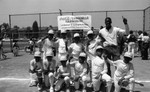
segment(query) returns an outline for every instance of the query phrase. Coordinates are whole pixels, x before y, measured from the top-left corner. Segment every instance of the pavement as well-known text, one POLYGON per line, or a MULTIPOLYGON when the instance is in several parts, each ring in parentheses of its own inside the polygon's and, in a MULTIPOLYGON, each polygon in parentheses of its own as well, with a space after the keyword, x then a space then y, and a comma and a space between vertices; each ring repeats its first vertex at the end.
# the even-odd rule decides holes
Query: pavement
MULTIPOLYGON (((28 70, 29 68, 29 63, 32 58, 33 60, 33 55, 31 55, 22 51, 20 51, 18 57, 14 57, 12 53, 7 53, 7 59, 5 60, 0 60, 0 92, 38 92, 36 87, 29 87, 29 81, 30 79, 28 70)), ((150 92, 150 60, 141 60, 141 58, 139 57, 135 57, 132 62, 133 62, 134 67, 135 71, 135 77, 136 81, 142 82, 144 85, 144 87, 138 86, 140 85, 135 85, 135 92, 150 92)), ((81 92, 79 91, 74 91, 77 92, 81 92)), ((112 69, 114 69, 113 66, 112 69)), ((90 92, 92 91, 87 91, 90 92)), ((129 91, 124 91, 127 92, 129 91)), ((72 90, 71 92, 73 92, 72 90)), ((122 90, 121 92, 123 92, 122 90)))

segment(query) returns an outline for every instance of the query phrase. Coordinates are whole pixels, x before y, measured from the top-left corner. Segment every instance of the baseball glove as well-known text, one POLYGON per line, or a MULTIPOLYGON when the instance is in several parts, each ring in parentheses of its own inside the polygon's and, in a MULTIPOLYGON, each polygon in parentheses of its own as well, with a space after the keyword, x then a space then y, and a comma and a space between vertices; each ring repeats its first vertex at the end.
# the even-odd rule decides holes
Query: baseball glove
POLYGON ((129 83, 129 81, 123 78, 118 81, 118 85, 122 86, 123 87, 127 87, 129 83))

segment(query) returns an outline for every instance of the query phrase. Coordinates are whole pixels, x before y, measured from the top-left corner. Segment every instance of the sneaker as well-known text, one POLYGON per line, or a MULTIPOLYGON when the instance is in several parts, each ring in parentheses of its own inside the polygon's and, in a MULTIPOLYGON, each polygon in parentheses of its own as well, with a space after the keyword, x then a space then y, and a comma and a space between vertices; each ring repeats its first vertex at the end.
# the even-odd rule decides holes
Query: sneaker
POLYGON ((38 91, 42 91, 42 86, 38 86, 38 91))
POLYGON ((31 81, 29 85, 29 87, 36 87, 37 86, 37 82, 35 81, 31 81))
POLYGON ((52 86, 50 89, 50 92, 54 92, 54 90, 52 86))

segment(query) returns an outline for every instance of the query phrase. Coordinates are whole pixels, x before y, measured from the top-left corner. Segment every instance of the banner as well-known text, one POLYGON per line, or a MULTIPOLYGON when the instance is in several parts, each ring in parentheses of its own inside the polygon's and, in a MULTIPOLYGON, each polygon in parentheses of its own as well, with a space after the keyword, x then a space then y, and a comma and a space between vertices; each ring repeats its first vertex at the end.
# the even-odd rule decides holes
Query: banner
POLYGON ((58 19, 58 29, 61 30, 79 30, 77 29, 82 30, 82 29, 85 30, 90 30, 91 28, 91 16, 89 15, 81 15, 73 16, 69 15, 67 16, 58 16, 57 21, 58 19))

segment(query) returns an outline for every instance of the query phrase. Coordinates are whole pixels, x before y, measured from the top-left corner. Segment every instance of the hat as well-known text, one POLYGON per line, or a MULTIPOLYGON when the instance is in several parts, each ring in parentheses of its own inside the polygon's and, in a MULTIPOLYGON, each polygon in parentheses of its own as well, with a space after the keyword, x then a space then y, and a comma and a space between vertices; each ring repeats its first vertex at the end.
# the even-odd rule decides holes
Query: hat
POLYGON ((53 51, 47 51, 46 54, 46 56, 53 56, 53 51))
POLYGON ((80 57, 86 57, 86 54, 83 52, 81 52, 79 56, 80 57))
POLYGON ((92 34, 93 34, 93 31, 91 30, 90 29, 87 33, 87 35, 92 34))
POLYGON ((34 54, 34 57, 41 57, 41 52, 40 51, 36 51, 34 54))
POLYGON ((75 33, 74 36, 75 37, 80 37, 79 33, 75 33))
POLYGON ((66 61, 67 59, 66 55, 64 55, 60 57, 60 61, 66 61))
POLYGON ((49 34, 54 34, 54 31, 53 30, 49 30, 48 33, 49 34))
POLYGON ((104 48, 100 45, 96 47, 96 51, 98 49, 102 49, 104 48))
POLYGON ((132 56, 132 53, 128 52, 125 52, 124 57, 127 57, 132 58, 133 54, 132 56))
POLYGON ((61 32, 62 33, 67 33, 66 30, 62 29, 61 32))

